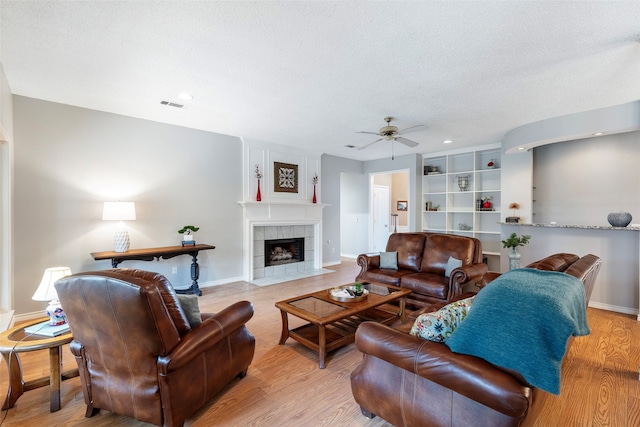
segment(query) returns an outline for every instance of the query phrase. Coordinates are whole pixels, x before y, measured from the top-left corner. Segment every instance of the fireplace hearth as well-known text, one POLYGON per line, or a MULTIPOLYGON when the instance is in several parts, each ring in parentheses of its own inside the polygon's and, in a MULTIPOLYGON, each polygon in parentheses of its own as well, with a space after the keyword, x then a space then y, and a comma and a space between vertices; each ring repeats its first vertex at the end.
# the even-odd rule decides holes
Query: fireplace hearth
POLYGON ((303 262, 305 258, 304 256, 305 250, 304 238, 290 238, 288 239, 273 239, 264 241, 264 259, 265 267, 292 263, 303 262))

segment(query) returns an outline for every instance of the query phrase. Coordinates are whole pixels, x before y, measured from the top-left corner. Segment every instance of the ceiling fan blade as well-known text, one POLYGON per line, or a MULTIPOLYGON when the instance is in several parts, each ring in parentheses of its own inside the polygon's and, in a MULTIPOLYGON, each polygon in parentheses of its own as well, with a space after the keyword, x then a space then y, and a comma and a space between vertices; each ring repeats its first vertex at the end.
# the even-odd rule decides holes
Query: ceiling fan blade
POLYGON ((377 132, 362 131, 358 131, 355 133, 361 133, 366 134, 377 135, 378 137, 379 133, 377 132))
POLYGON ((426 128, 426 126, 424 125, 415 125, 398 131, 399 134, 410 133, 406 131, 408 131, 412 132, 420 130, 419 128, 426 128))
POLYGON ((368 144, 358 148, 358 150, 361 150, 370 146, 378 142, 383 140, 385 138, 381 138, 368 144))
POLYGON ((416 142, 402 137, 396 137, 395 140, 409 147, 415 147, 419 145, 420 144, 416 142))

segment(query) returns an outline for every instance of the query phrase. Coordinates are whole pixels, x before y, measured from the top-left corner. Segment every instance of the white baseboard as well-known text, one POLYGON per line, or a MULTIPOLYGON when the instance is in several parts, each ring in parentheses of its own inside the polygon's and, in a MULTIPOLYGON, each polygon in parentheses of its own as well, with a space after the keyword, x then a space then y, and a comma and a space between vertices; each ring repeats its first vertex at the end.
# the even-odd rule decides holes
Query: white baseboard
POLYGON ((618 306, 591 301, 588 305, 590 307, 610 311, 626 314, 634 315, 638 315, 639 313, 637 309, 626 307, 618 306))
POLYGON ((20 322, 39 318, 47 316, 44 310, 40 311, 32 312, 20 314, 13 316, 13 320, 12 325, 18 322, 20 322))
POLYGON ((326 262, 328 263, 323 263, 323 267, 335 265, 339 265, 341 263, 338 259, 338 261, 326 262))
POLYGON ((341 254, 341 257, 353 259, 357 259, 357 258, 359 254, 358 255, 348 254, 341 254))

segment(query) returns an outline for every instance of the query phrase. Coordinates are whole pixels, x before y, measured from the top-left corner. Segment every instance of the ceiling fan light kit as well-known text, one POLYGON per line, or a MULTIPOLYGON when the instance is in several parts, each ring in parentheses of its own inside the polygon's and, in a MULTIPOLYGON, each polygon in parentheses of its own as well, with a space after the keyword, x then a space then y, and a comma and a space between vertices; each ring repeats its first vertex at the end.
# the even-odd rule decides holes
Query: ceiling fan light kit
POLYGON ((401 130, 396 126, 390 124, 394 118, 390 116, 384 118, 387 125, 381 128, 378 132, 363 131, 359 131, 356 133, 362 133, 376 135, 380 137, 380 138, 370 143, 358 148, 358 150, 364 149, 382 140, 390 141, 392 144, 392 160, 394 160, 393 147, 393 142, 397 141, 411 148, 418 146, 419 143, 403 137, 402 134, 410 130, 413 131, 427 127, 423 125, 417 125, 401 130))

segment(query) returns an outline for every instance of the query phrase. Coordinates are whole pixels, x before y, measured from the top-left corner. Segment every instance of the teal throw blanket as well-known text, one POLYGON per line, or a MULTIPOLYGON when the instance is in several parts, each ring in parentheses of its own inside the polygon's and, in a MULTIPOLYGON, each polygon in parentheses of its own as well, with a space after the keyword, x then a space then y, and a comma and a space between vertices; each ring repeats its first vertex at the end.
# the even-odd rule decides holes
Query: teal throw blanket
POLYGON ((560 394, 560 378, 561 364, 569 337, 589 335, 590 331, 586 319, 586 295, 582 282, 573 276, 562 273, 523 268, 504 273, 478 293, 466 318, 444 343, 454 352, 477 356, 495 365, 519 372, 531 385, 554 394, 560 394))

